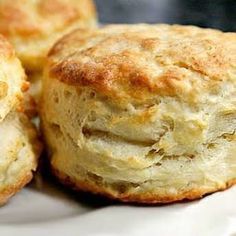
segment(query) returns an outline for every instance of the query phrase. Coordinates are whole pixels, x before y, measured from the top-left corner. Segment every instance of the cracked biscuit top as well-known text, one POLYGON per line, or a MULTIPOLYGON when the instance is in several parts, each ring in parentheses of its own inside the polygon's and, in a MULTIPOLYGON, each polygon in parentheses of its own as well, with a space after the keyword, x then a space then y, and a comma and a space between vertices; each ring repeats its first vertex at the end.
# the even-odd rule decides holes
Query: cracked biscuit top
POLYGON ((177 98, 190 103, 195 103, 199 102, 204 94, 217 94, 225 83, 230 84, 235 88, 236 72, 236 33, 224 33, 220 31, 209 29, 203 29, 192 26, 166 25, 150 25, 141 24, 137 25, 112 25, 97 29, 93 29, 75 30, 56 43, 49 53, 48 63, 50 76, 58 79, 63 82, 81 87, 89 87, 104 95, 119 99, 118 101, 132 100, 139 102, 159 96, 168 96, 177 98))

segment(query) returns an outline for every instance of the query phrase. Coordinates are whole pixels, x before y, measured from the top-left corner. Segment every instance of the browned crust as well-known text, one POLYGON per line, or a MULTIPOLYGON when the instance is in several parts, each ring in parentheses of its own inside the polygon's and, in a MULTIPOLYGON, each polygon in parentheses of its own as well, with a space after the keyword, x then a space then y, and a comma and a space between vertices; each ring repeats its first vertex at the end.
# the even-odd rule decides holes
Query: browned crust
POLYGON ((0 32, 8 37, 13 37, 18 36, 24 38, 31 37, 40 36, 45 33, 45 29, 48 25, 49 22, 51 22, 51 26, 52 31, 60 30, 68 25, 73 23, 79 20, 83 21, 90 20, 90 18, 95 18, 96 13, 94 4, 93 4, 92 0, 78 0, 78 2, 73 0, 69 1, 57 0, 51 0, 29 1, 25 4, 20 0, 15 0, 13 5, 12 0, 1 0, 0 5, 0 32), (57 20, 53 19, 56 18, 57 20))
POLYGON ((32 180, 33 176, 32 171, 31 171, 26 174, 17 182, 14 185, 8 186, 2 191, 0 191, 0 205, 1 205, 5 204, 8 200, 8 199, 14 195, 19 191, 28 183, 32 180))
POLYGON ((187 200, 193 200, 198 199, 203 197, 207 194, 213 193, 218 191, 222 191, 229 188, 235 184, 236 184, 236 179, 228 180, 224 185, 217 188, 203 188, 193 189, 189 191, 183 192, 177 195, 171 195, 161 196, 155 193, 148 192, 144 194, 121 194, 113 193, 104 186, 102 185, 97 185, 91 181, 87 180, 88 181, 81 181, 72 179, 72 178, 56 169, 56 168, 52 167, 52 171, 55 176, 59 179, 61 183, 77 191, 81 191, 88 192, 99 195, 104 196, 111 199, 117 200, 123 202, 135 203, 146 204, 159 204, 172 203, 187 200))
POLYGON ((133 97, 137 98, 148 97, 152 94, 175 96, 179 94, 185 94, 189 97, 196 93, 195 83, 189 90, 188 81, 191 85, 193 77, 198 82, 207 93, 228 77, 227 71, 232 69, 233 65, 236 61, 236 57, 229 51, 235 51, 236 34, 229 34, 214 30, 185 26, 156 25, 152 26, 148 25, 119 25, 115 26, 109 26, 98 29, 77 30, 67 35, 54 45, 49 54, 48 67, 49 77, 55 78, 65 83, 75 86, 90 87, 101 93, 112 96, 116 95, 122 97, 133 97), (164 71, 158 73, 161 67, 164 71))

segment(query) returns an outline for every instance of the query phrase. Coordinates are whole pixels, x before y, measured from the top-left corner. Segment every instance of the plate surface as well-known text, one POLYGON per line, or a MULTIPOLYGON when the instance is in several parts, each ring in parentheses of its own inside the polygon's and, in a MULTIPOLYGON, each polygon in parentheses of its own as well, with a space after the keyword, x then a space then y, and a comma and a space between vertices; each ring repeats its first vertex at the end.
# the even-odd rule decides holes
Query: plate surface
POLYGON ((210 195, 200 200, 191 202, 149 207, 141 206, 132 206, 108 202, 104 202, 102 199, 83 194, 76 195, 49 181, 49 183, 43 182, 39 184, 34 183, 29 186, 12 198, 8 204, 0 208, 0 235, 15 235, 19 236, 38 235, 84 235, 127 235, 131 236, 136 235, 182 235, 193 235, 231 236, 236 235, 236 186, 228 190, 210 195))

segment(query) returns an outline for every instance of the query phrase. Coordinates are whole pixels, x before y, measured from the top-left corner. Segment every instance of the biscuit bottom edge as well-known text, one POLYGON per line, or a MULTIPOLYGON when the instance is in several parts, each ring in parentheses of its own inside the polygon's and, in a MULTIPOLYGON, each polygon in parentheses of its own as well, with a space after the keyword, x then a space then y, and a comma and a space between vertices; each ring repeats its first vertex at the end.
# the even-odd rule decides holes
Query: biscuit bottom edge
POLYGON ((117 194, 117 192, 111 192, 108 186, 99 186, 91 180, 88 179, 84 180, 79 180, 72 177, 64 173, 51 165, 51 170, 53 174, 60 182, 62 184, 66 187, 68 187, 78 192, 80 191, 108 198, 109 199, 118 201, 123 202, 137 204, 165 204, 186 201, 196 200, 205 197, 205 196, 216 192, 223 191, 231 187, 236 184, 236 178, 231 179, 220 185, 214 187, 212 186, 208 187, 202 186, 204 187, 195 188, 189 189, 191 190, 184 191, 178 194, 168 194, 164 195, 153 192, 148 192, 140 194, 131 193, 127 193, 123 194, 124 193, 117 194))
POLYGON ((33 176, 33 175, 32 171, 31 171, 27 173, 20 179, 14 184, 8 187, 2 191, 0 191, 0 207, 8 202, 9 199, 18 192, 26 185, 32 180, 33 176))

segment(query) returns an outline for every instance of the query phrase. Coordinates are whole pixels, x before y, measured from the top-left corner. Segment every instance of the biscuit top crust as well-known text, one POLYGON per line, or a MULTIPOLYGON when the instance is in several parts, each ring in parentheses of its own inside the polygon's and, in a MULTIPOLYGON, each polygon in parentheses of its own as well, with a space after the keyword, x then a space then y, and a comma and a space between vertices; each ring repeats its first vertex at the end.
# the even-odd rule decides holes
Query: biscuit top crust
POLYGON ((224 33, 220 31, 209 29, 204 29, 192 26, 166 25, 151 25, 140 24, 136 25, 112 25, 97 29, 85 29, 77 30, 67 35, 56 43, 49 53, 48 58, 47 72, 51 78, 56 78, 65 83, 80 87, 89 87, 101 94, 125 100, 134 99, 137 101, 142 101, 157 96, 171 96, 177 97, 188 102, 198 102, 198 98, 204 94, 217 94, 219 89, 226 81, 235 87, 236 77, 236 33, 224 33))
POLYGON ((85 22, 91 18, 94 18, 96 14, 95 12, 95 8, 91 0, 13 0, 0 0, 0 32, 4 35, 8 37, 20 37, 24 38, 41 36, 50 34, 60 30, 77 21, 85 22))

